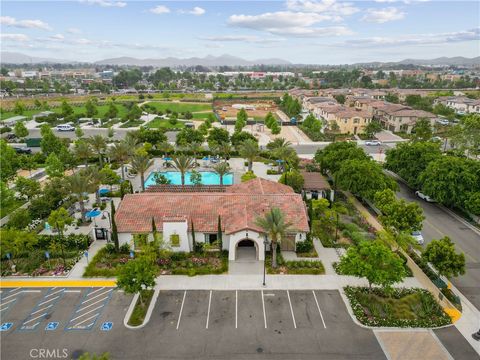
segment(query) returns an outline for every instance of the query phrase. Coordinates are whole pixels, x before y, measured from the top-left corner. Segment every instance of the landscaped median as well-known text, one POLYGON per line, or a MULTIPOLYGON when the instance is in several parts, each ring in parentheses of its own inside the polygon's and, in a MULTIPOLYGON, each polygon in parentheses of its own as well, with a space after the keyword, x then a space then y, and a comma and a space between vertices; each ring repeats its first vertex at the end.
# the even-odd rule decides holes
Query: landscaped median
POLYGON ((159 290, 154 290, 149 289, 145 290, 142 290, 135 295, 129 308, 125 316, 124 321, 124 325, 128 328, 134 329, 141 328, 147 324, 153 311, 157 298, 159 294, 159 290))
POLYGON ((267 274, 284 274, 307 275, 321 275, 325 274, 325 270, 323 265, 320 260, 311 260, 289 261, 284 260, 284 259, 280 252, 277 252, 277 267, 275 268, 272 267, 272 259, 271 254, 267 254, 266 260, 267 274))

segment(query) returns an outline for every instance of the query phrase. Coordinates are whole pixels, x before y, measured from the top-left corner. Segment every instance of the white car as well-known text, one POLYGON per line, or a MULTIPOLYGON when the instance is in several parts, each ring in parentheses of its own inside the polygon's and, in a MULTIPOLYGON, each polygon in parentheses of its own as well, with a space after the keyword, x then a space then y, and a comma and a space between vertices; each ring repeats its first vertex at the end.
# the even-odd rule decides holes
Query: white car
POLYGON ((382 145, 381 141, 377 140, 367 140, 365 143, 366 146, 378 146, 382 145))
POLYGON ((61 125, 57 125, 56 128, 57 131, 75 131, 75 127, 69 124, 59 124, 61 125))
POLYGON ((435 200, 431 198, 427 195, 426 195, 419 191, 416 191, 415 194, 417 196, 423 200, 424 200, 431 203, 435 202, 435 200))
POLYGON ((449 121, 446 119, 438 119, 435 121, 441 125, 445 125, 443 126, 449 125, 449 121))
POLYGON ((411 236, 416 240, 419 245, 423 245, 424 243, 424 239, 420 231, 415 231, 413 232, 412 232, 411 236))

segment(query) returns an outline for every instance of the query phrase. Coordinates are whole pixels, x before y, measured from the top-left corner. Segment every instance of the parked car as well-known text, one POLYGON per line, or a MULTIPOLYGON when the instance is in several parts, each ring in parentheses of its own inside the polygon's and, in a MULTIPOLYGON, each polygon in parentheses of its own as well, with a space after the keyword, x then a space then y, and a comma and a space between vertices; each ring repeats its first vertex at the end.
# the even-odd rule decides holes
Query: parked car
POLYGON ((415 194, 417 196, 423 200, 428 201, 426 202, 431 202, 431 203, 435 202, 435 200, 431 198, 427 195, 426 195, 419 191, 416 191, 415 194))
POLYGON ((367 140, 365 143, 366 146, 380 146, 382 145, 381 141, 377 140, 367 140))
POLYGON ((17 153, 18 154, 31 154, 32 152, 32 150, 27 147, 14 147, 14 149, 17 153))
POLYGON ((5 138, 7 142, 16 142, 17 140, 17 138, 15 134, 7 134, 5 138))
POLYGON ((437 119, 436 122, 442 125, 449 125, 449 121, 446 119, 437 119))
POLYGON ((433 138, 432 136, 431 141, 437 142, 441 142, 442 140, 440 137, 436 136, 434 137, 433 138))
POLYGON ((61 125, 57 125, 56 128, 57 131, 75 131, 75 127, 69 124, 59 124, 61 125))
POLYGON ((424 244, 424 240, 423 236, 420 231, 416 231, 412 232, 411 236, 416 240, 418 244, 422 245, 424 244))

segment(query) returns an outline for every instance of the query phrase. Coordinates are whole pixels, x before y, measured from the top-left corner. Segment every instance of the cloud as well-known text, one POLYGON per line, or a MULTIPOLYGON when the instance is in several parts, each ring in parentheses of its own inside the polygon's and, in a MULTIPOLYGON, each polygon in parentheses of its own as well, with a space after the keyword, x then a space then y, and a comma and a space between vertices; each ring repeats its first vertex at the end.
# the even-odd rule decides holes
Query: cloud
POLYGON ((180 10, 177 12, 184 14, 189 14, 197 16, 200 16, 206 13, 206 10, 200 7, 197 6, 190 10, 180 10))
POLYGON ((362 20, 368 22, 372 22, 381 24, 392 21, 404 19, 405 13, 394 7, 388 7, 390 8, 376 9, 368 9, 362 20))
POLYGON ((287 35, 301 37, 324 36, 334 36, 351 34, 350 30, 343 26, 337 26, 320 28, 310 27, 318 22, 327 21, 337 21, 339 17, 335 16, 315 13, 284 11, 280 12, 268 13, 257 15, 233 15, 229 17, 227 23, 232 26, 268 32, 277 35, 287 35))
POLYGON ((321 13, 326 14, 342 16, 348 16, 353 14, 359 11, 352 3, 344 2, 338 2, 335 0, 323 0, 319 1, 299 0, 287 0, 286 5, 287 9, 296 11, 321 13))
POLYGON ((0 24, 11 27, 24 28, 33 28, 45 30, 52 30, 52 28, 46 23, 40 20, 18 20, 12 17, 7 16, 4 16, 0 17, 0 24))
POLYGON ((65 39, 65 37, 61 34, 57 34, 50 36, 50 39, 54 40, 55 42, 56 40, 61 41, 65 39))
POLYGON ((214 36, 200 37, 200 39, 212 42, 236 42, 259 43, 264 43, 262 44, 271 43, 276 43, 286 40, 281 38, 261 38, 256 36, 250 35, 227 35, 223 36, 214 36))
POLYGON ((122 8, 128 5, 126 4, 128 3, 121 1, 101 0, 80 0, 81 3, 85 3, 91 5, 97 5, 101 7, 115 7, 122 8))
POLYGON ((161 14, 170 13, 170 9, 167 7, 163 5, 159 5, 149 10, 149 12, 156 14, 161 14))
POLYGON ((80 29, 76 28, 68 28, 67 31, 68 33, 73 34, 80 34, 82 31, 80 29))
POLYGON ((346 46, 351 47, 363 47, 367 48, 372 47, 390 47, 405 46, 428 45, 438 45, 480 40, 480 28, 476 28, 463 31, 433 34, 419 34, 407 35, 396 37, 373 37, 348 40, 344 42, 336 44, 334 45, 342 47, 346 46))
POLYGON ((9 33, 11 34, 1 33, 0 35, 0 39, 7 41, 20 42, 27 42, 30 40, 29 37, 24 34, 15 34, 9 33))

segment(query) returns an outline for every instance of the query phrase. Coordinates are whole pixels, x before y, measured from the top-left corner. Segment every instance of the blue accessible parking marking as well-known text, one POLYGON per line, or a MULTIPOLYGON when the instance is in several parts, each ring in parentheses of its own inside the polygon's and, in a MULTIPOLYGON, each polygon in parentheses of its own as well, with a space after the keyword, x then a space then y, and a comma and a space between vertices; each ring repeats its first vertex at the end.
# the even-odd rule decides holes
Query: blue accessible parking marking
POLYGON ((3 323, 0 328, 0 331, 8 331, 13 325, 13 323, 9 322, 7 323, 3 323))
POLYGON ((100 330, 101 329, 103 331, 110 331, 112 329, 113 325, 113 323, 111 322, 104 322, 101 326, 100 330))
POLYGON ((62 297, 65 291, 65 288, 59 288, 61 289, 55 287, 50 289, 41 300, 37 303, 35 307, 22 324, 16 331, 34 331, 45 317, 52 311, 54 307, 62 297))
POLYGON ((45 328, 45 330, 50 331, 56 330, 59 324, 59 322, 49 322, 45 328))
POLYGON ((103 287, 101 288, 91 288, 84 296, 78 305, 76 311, 75 311, 65 327, 65 330, 91 330, 102 313, 104 308, 108 303, 113 293, 114 288, 107 288, 103 287))

